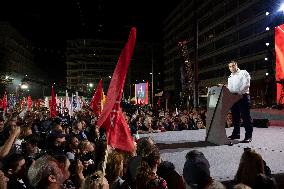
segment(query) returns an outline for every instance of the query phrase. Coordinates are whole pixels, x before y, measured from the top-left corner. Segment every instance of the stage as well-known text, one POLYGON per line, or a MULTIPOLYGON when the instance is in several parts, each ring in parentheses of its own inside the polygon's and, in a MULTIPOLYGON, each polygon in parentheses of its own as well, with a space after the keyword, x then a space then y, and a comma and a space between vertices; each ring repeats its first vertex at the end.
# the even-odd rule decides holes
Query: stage
MULTIPOLYGON (((141 137, 146 136, 150 136, 160 148, 162 159, 172 162, 175 166, 178 173, 182 174, 182 172, 185 160, 185 155, 191 150, 196 149, 204 153, 208 160, 211 166, 210 170, 211 172, 211 176, 217 180, 225 182, 233 180, 238 168, 241 156, 245 147, 250 147, 260 153, 273 173, 277 178, 278 183, 282 186, 284 185, 279 180, 283 182, 284 164, 284 125, 280 124, 276 126, 271 126, 268 128, 254 128, 252 143, 239 143, 232 146, 226 145, 217 146, 213 144, 205 142, 206 129, 198 130, 168 131, 164 132, 139 135, 141 137)), ((262 110, 252 110, 252 118, 267 118, 272 120, 272 122, 277 121, 280 123, 284 122, 284 111, 280 110, 275 110, 266 109, 262 110), (265 115, 267 117, 259 117, 265 115)), ((225 129, 228 137, 231 133, 233 128, 225 129)), ((244 128, 241 128, 241 141, 244 137, 244 128)))
POLYGON ((268 108, 262 108, 260 109, 252 109, 251 111, 251 115, 252 119, 268 119, 270 123, 271 126, 277 126, 284 127, 284 109, 280 110, 268 108))

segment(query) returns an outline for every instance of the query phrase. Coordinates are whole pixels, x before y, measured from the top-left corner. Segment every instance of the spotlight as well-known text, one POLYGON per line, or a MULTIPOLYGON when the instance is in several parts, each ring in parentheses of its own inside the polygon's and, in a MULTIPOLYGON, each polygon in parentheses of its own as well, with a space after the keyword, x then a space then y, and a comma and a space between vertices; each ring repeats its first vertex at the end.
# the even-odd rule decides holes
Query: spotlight
POLYGON ((280 6, 279 11, 280 11, 284 12, 284 4, 283 2, 280 6))

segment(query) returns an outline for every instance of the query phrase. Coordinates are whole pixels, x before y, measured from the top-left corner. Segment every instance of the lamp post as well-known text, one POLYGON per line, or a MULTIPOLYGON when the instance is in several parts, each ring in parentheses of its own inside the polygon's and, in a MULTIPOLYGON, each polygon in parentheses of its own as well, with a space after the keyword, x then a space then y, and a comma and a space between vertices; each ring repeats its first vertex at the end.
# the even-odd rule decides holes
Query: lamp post
POLYGON ((154 104, 154 99, 153 101, 154 97, 154 65, 153 50, 153 44, 152 46, 151 61, 151 66, 152 72, 150 73, 151 75, 151 84, 152 82, 151 87, 152 93, 151 94, 151 98, 152 108, 154 104))
MULTIPOLYGON (((198 23, 197 8, 195 8, 194 12, 194 16, 195 24, 194 22, 195 33, 194 40, 195 38, 194 49, 195 54, 194 57, 194 106, 196 109, 199 105, 199 86, 198 69, 198 35, 199 31, 198 27, 198 23)), ((193 7, 197 7, 197 0, 195 0, 194 3, 195 6, 193 7)))

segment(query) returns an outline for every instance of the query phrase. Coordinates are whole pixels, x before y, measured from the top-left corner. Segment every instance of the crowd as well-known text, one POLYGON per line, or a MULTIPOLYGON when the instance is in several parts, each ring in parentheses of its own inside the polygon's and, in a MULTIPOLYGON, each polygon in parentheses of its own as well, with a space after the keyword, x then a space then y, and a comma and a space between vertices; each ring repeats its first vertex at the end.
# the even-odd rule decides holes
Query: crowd
MULTIPOLYGON (((68 111, 64 111, 63 115, 59 114, 56 118, 50 118, 48 109, 39 109, 31 111, 13 110, 6 113, 0 112, 0 189, 57 189, 61 188, 102 189, 187 189, 217 189, 226 188, 223 184, 210 176, 210 165, 203 153, 194 150, 187 153, 182 175, 176 172, 173 163, 161 159, 160 151, 153 140, 148 137, 139 138, 139 133, 157 132, 190 129, 205 129, 205 109, 186 111, 177 111, 173 112, 154 110, 144 107, 132 108, 124 108, 124 114, 134 139, 135 150, 131 153, 115 149, 107 145, 105 130, 96 125, 97 118, 92 111, 86 108, 70 117, 68 111)), ((241 157, 239 167, 234 180, 234 188, 251 188, 264 189, 276 188, 275 180, 271 176, 270 170, 260 155, 254 150, 246 149, 241 157)))

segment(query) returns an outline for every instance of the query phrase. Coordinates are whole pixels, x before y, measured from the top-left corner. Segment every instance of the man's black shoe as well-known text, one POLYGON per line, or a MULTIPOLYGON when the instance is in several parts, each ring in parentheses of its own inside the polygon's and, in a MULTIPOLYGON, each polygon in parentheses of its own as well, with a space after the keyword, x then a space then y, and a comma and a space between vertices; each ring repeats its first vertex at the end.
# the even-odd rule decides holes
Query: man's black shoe
POLYGON ((242 141, 240 142, 245 143, 250 143, 252 140, 251 136, 250 138, 246 138, 242 141))
POLYGON ((237 139, 240 139, 240 135, 233 135, 233 134, 227 138, 231 140, 237 139))

